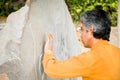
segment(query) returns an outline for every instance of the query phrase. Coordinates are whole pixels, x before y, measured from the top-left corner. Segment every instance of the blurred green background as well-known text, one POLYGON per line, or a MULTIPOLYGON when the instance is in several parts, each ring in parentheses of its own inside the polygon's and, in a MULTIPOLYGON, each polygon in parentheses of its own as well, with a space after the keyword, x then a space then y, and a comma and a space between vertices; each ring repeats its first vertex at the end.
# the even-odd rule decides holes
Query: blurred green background
POLYGON ((79 22, 80 15, 82 12, 96 8, 99 8, 104 10, 108 13, 110 17, 112 22, 112 26, 116 26, 117 25, 117 21, 118 7, 118 0, 65 0, 67 5, 68 5, 68 10, 69 8, 70 13, 75 24, 79 22))
MULTIPOLYGON (((90 10, 94 8, 99 8, 104 10, 108 13, 110 17, 112 22, 112 26, 116 26, 117 25, 117 21, 118 7, 118 0, 65 0, 65 1, 67 5, 71 15, 74 23, 76 24, 78 23, 80 18, 80 14, 85 11, 90 10)), ((25 1, 27 0, 0 0, 0 17, 1 15, 0 19, 2 17, 7 17, 10 13, 15 11, 19 9, 20 8, 25 5, 25 1)))
POLYGON ((22 7, 25 3, 26 0, 0 0, 0 16, 7 16, 12 12, 17 10, 22 7))

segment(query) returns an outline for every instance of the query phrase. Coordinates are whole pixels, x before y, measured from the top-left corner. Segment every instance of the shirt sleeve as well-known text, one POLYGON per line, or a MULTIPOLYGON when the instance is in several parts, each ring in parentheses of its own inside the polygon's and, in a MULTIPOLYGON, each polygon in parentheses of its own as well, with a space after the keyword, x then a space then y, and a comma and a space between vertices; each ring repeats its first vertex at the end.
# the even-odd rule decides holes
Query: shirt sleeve
POLYGON ((47 75, 54 78, 71 78, 83 76, 85 75, 86 76, 88 75, 90 70, 90 66, 93 64, 94 60, 90 57, 89 53, 83 53, 77 56, 75 56, 67 60, 61 61, 56 60, 54 56, 52 51, 46 51, 44 55, 42 63, 43 63, 44 70, 47 75))

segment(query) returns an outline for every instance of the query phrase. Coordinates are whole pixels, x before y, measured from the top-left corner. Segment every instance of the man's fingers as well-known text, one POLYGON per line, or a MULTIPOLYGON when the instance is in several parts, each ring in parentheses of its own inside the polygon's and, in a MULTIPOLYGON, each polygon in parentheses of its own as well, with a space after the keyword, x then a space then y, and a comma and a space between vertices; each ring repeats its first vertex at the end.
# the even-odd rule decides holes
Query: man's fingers
POLYGON ((53 38, 53 37, 51 33, 49 33, 48 36, 51 41, 53 38))
POLYGON ((52 40, 53 38, 52 34, 51 33, 50 36, 52 40))
POLYGON ((53 44, 53 38, 52 34, 49 33, 47 37, 47 41, 46 42, 44 51, 48 50, 52 50, 53 44))

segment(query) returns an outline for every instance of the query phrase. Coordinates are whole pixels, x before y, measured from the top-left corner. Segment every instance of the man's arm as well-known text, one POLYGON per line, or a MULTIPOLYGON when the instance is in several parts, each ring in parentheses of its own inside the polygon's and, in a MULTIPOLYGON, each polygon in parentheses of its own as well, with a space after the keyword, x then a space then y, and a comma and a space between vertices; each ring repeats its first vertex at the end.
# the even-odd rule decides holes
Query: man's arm
POLYGON ((78 77, 86 75, 90 74, 89 73, 90 68, 88 68, 89 66, 88 60, 85 59, 85 57, 86 53, 84 53, 81 55, 75 56, 67 60, 61 61, 56 60, 54 56, 52 51, 49 50, 45 52, 44 56, 43 61, 42 61, 45 73, 49 76, 55 78, 69 78, 78 77))
POLYGON ((93 58, 89 58, 90 56, 91 55, 84 53, 80 55, 76 56, 73 57, 67 60, 61 61, 56 60, 56 59, 54 55, 52 50, 53 42, 53 38, 51 34, 48 34, 48 39, 45 45, 44 54, 43 61, 42 61, 45 73, 49 76, 55 78, 70 78, 83 76, 89 74, 89 69, 91 68, 88 68, 90 64, 91 61, 93 60, 88 60, 93 58))

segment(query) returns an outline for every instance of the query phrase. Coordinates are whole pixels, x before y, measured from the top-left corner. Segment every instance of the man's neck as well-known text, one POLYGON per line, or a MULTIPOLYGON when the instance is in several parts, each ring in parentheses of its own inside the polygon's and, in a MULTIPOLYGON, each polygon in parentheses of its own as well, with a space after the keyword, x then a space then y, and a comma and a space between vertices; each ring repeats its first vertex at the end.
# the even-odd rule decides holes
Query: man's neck
POLYGON ((93 40, 91 42, 91 47, 92 47, 98 42, 103 39, 99 39, 93 38, 93 40))

